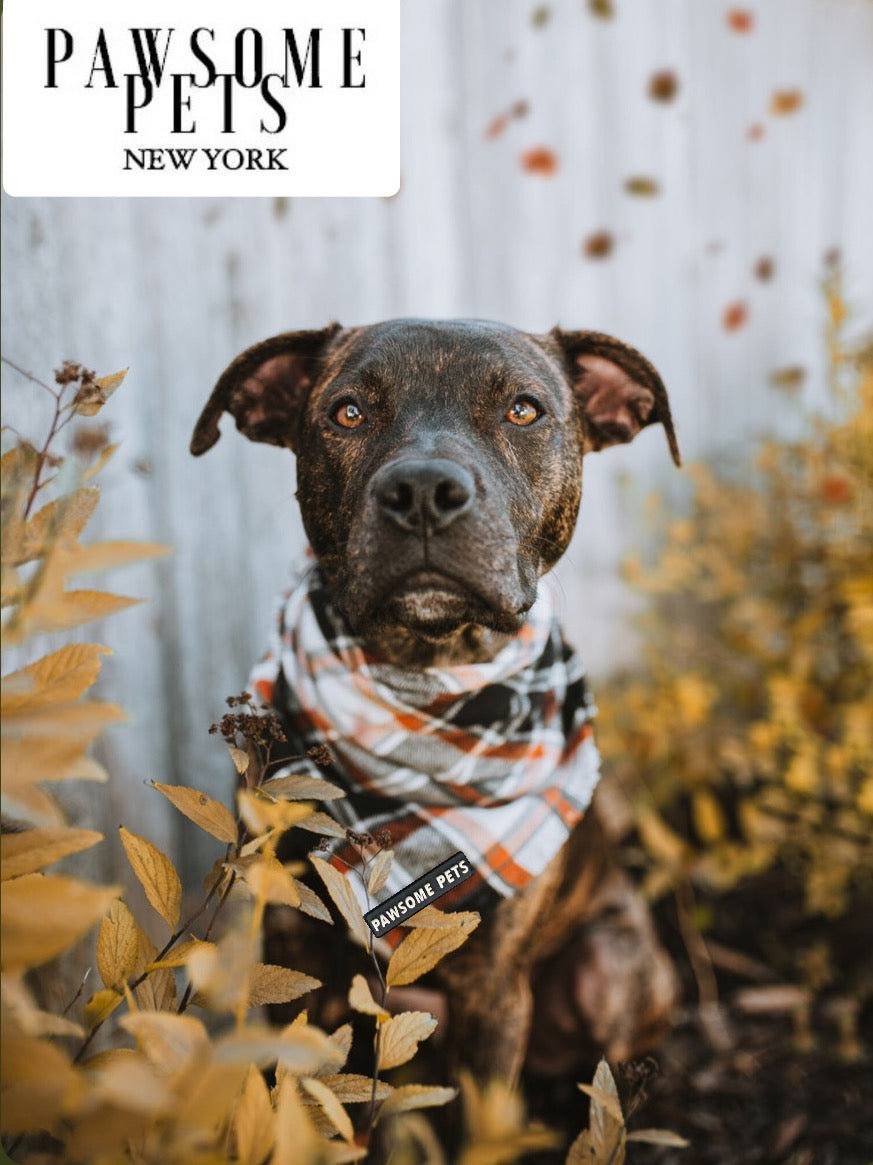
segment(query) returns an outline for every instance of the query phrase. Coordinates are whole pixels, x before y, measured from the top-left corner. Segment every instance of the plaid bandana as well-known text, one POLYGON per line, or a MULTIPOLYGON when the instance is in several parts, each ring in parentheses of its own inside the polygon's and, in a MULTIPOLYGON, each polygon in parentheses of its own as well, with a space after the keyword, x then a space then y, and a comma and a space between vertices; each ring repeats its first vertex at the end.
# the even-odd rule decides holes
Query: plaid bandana
MULTIPOLYGON (((490 662, 446 667, 402 668, 374 660, 348 631, 333 605, 316 565, 281 597, 275 643, 251 674, 249 687, 282 721, 291 748, 299 753, 326 743, 334 761, 325 769, 302 754, 271 775, 299 773, 330 779, 348 794, 324 806, 343 827, 390 841, 395 857, 380 899, 389 897, 460 849, 471 862, 476 874, 438 901, 439 908, 462 906, 483 911, 519 890, 548 866, 588 807, 600 772, 590 722, 594 712, 578 656, 562 641, 548 584, 544 583, 521 629, 490 662)), ((343 871, 360 860, 347 841, 331 842, 332 862, 343 871)), ((357 876, 349 878, 364 911, 373 906, 357 876)), ((387 940, 402 938, 398 929, 387 940)))

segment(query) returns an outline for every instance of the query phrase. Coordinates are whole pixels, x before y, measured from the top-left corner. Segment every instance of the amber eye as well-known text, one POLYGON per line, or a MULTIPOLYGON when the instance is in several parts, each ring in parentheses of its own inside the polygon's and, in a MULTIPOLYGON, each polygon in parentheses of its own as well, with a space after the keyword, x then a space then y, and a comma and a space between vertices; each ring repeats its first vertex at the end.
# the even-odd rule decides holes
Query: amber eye
POLYGON ((334 411, 332 415, 333 420, 340 426, 347 429, 353 429, 358 427, 363 424, 366 418, 362 410, 358 404, 353 401, 349 400, 340 404, 334 411))
POLYGON ((511 406, 506 414, 506 419, 514 425, 527 426, 531 424, 541 416, 541 412, 533 402, 525 398, 518 398, 511 406))

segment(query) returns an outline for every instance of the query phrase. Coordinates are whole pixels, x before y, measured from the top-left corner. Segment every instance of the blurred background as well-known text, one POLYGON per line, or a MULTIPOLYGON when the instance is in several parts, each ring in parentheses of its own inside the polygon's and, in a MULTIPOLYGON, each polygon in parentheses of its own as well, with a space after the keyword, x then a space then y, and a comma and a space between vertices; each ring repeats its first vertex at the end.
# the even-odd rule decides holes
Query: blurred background
MULTIPOLYGON (((873 11, 871 0, 766 0, 739 6, 707 0, 417 0, 402 11, 402 187, 386 200, 3 199, 3 355, 44 380, 67 357, 105 374, 129 366, 128 380, 100 416, 122 448, 102 476, 103 496, 92 534, 171 543, 171 559, 112 577, 112 588, 149 600, 88 635, 114 647, 100 685, 130 711, 130 723, 108 732, 101 756, 114 775, 110 785, 73 794, 72 810, 96 829, 131 823, 176 858, 185 883, 198 884, 210 861, 170 806, 143 785, 148 780, 195 784, 227 796, 232 785, 224 748, 206 733, 264 648, 275 597, 303 546, 290 453, 244 442, 226 417, 224 439, 201 461, 187 453, 192 427, 216 377, 241 349, 278 331, 407 315, 486 317, 538 332, 554 325, 609 331, 641 349, 658 367, 669 389, 684 459, 727 472, 741 485, 763 437, 800 441, 814 415, 837 417, 827 331, 835 311, 821 284, 841 272, 839 322, 846 351, 858 344, 873 316, 873 11)), ((661 430, 648 429, 633 445, 588 459, 580 528, 560 568, 565 624, 607 700, 615 674, 640 664, 654 640, 634 622, 649 600, 621 571, 628 553, 657 558, 665 527, 645 499, 657 490, 666 516, 688 513, 693 477, 673 469, 661 430)), ((4 417, 33 440, 46 430, 45 398, 4 364, 4 417)), ((101 847, 107 875, 118 876, 114 843, 101 847)))

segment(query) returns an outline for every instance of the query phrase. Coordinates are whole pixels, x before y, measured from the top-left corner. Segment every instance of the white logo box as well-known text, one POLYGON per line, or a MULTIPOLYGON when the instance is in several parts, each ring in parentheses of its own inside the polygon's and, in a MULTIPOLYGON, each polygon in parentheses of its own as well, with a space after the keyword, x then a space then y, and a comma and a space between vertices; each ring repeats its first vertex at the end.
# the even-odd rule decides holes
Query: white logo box
POLYGON ((3 5, 3 185, 14 196, 391 196, 399 188, 399 0, 251 0, 244 6, 196 0, 8 0, 3 5))

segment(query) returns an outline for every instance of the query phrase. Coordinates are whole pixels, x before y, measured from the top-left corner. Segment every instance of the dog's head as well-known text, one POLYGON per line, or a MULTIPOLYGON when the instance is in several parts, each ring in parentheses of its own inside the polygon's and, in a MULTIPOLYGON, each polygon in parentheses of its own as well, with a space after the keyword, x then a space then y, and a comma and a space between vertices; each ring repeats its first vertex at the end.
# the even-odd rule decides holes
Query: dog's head
POLYGON ((291 448, 298 457, 298 496, 305 529, 338 606, 356 633, 368 639, 400 632, 431 643, 448 640, 470 626, 513 633, 535 599, 537 579, 559 559, 570 541, 580 503, 583 454, 632 439, 647 424, 663 424, 674 462, 680 461, 667 395, 658 373, 642 355, 611 337, 597 333, 556 329, 546 335, 533 335, 490 322, 401 319, 363 327, 294 332, 274 337, 243 352, 222 375, 196 426, 190 449, 197 456, 219 440, 219 416, 228 410, 249 439, 291 448))

